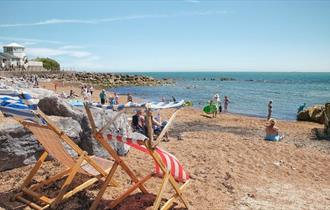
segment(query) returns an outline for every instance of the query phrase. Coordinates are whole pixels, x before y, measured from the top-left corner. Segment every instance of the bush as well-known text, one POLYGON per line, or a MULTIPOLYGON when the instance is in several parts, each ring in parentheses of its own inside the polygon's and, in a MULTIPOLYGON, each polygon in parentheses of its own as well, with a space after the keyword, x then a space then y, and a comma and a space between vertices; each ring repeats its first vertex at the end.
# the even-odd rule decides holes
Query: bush
POLYGON ((56 60, 49 58, 36 58, 35 61, 39 61, 43 63, 43 67, 48 70, 55 71, 59 71, 60 69, 60 65, 56 60))

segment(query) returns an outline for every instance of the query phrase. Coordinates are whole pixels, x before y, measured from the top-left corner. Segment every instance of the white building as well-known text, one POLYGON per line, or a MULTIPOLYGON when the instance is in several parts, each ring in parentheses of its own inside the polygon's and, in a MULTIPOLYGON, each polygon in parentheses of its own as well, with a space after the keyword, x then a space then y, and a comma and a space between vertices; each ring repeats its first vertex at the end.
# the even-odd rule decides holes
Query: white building
POLYGON ((28 61, 27 57, 25 53, 25 47, 19 44, 15 43, 10 43, 10 44, 3 46, 3 53, 0 52, 0 67, 2 67, 2 69, 19 68, 38 71, 43 70, 42 62, 34 61, 28 61))
POLYGON ((0 53, 0 55, 2 59, 2 63, 6 64, 4 65, 6 66, 10 66, 14 67, 18 66, 22 66, 27 62, 27 58, 25 52, 24 53, 25 49, 24 46, 20 45, 16 43, 10 43, 10 44, 3 46, 3 53, 0 53))

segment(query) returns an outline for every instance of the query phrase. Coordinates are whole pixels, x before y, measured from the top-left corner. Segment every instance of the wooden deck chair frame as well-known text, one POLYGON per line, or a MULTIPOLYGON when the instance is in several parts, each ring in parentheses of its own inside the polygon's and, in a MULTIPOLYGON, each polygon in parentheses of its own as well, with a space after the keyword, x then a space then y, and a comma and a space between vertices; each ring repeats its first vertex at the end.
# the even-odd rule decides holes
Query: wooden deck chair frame
MULTIPOLYGON (((110 174, 114 173, 117 166, 115 164, 107 170, 104 170, 92 157, 88 156, 87 152, 81 149, 65 134, 53 124, 51 122, 46 115, 39 111, 36 113, 41 117, 47 122, 47 126, 42 126, 35 123, 25 121, 15 117, 15 119, 28 129, 29 126, 38 126, 41 128, 48 128, 58 135, 59 139, 60 139, 72 148, 78 155, 77 159, 75 159, 74 164, 70 167, 60 172, 55 175, 40 182, 36 184, 31 184, 33 178, 44 162, 49 154, 47 150, 43 153, 32 169, 29 174, 25 179, 22 185, 19 193, 15 195, 14 199, 22 202, 26 204, 35 209, 39 209, 56 208, 60 202, 64 200, 69 198, 79 192, 89 187, 95 183, 99 181, 103 181, 105 178, 104 184, 109 185, 110 181, 105 179, 110 174), (88 164, 99 174, 92 177, 83 183, 68 191, 70 185, 74 179, 77 174, 82 171, 81 167, 83 163, 88 164), (63 178, 65 178, 64 182, 55 198, 50 198, 36 191, 42 187, 49 185, 63 178), (25 194, 33 198, 32 201, 24 197, 25 194), (45 205, 41 205, 33 201, 36 200, 40 203, 46 204, 45 205)), ((113 179, 111 184, 117 186, 117 184, 113 179)), ((98 202, 93 205, 98 205, 98 202)), ((100 200, 97 197, 96 200, 100 200)), ((52 157, 56 159, 56 157, 52 157)))
MULTIPOLYGON (((148 134, 150 137, 144 141, 143 145, 144 144, 148 150, 152 158, 160 168, 163 172, 163 176, 161 186, 156 196, 153 206, 153 210, 159 209, 161 204, 162 196, 169 182, 172 187, 174 188, 175 194, 167 200, 167 201, 161 208, 161 210, 169 209, 172 205, 174 201, 178 198, 183 202, 184 206, 188 209, 188 204, 187 200, 183 196, 183 190, 188 184, 189 180, 180 186, 178 182, 173 177, 169 170, 167 170, 160 157, 155 151, 155 148, 169 128, 176 115, 178 110, 172 115, 167 124, 160 134, 155 142, 152 142, 153 135, 152 126, 152 119, 151 112, 148 108, 147 113, 147 125, 149 133, 148 134)), ((148 193, 143 184, 153 177, 159 178, 159 176, 155 176, 155 174, 151 173, 147 175, 140 180, 139 181, 133 173, 112 148, 102 134, 102 131, 108 126, 114 123, 117 118, 122 114, 124 110, 120 112, 112 119, 110 119, 98 132, 93 117, 88 104, 85 103, 85 108, 92 130, 94 136, 116 161, 117 165, 121 165, 122 167, 127 173, 131 178, 134 183, 132 186, 121 195, 111 202, 108 206, 111 209, 115 207, 120 203, 134 191, 138 188, 144 193, 148 193)), ((103 185, 97 197, 99 199, 101 199, 107 187, 106 185, 103 185)), ((95 205, 93 204, 91 209, 95 209, 95 205)), ((107 179, 111 179, 110 173, 107 179)), ((100 201, 96 199, 95 202, 97 203, 100 201)))

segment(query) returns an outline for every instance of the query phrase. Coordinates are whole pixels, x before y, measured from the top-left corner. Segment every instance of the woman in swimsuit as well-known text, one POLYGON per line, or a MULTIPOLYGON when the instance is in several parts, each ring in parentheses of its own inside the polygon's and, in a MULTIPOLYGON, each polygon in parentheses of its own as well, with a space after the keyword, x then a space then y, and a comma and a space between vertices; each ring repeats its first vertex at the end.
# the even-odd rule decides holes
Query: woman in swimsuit
POLYGON ((268 126, 267 124, 265 130, 266 131, 266 135, 265 140, 272 141, 280 141, 284 136, 279 135, 279 131, 278 127, 275 126, 276 122, 274 119, 270 118, 268 122, 269 122, 268 126))

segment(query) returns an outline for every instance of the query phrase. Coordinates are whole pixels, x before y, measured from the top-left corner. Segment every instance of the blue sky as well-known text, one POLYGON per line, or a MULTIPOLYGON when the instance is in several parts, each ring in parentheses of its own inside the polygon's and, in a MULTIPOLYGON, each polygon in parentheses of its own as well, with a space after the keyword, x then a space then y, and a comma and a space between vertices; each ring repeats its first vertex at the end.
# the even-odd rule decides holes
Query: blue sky
POLYGON ((29 57, 50 57, 58 60, 65 69, 96 71, 330 71, 330 1, 205 1, 201 0, 137 1, 80 1, 76 0, 66 1, 16 1, 0 1, 1 8, 0 19, 0 46, 13 41, 25 45, 29 57))

